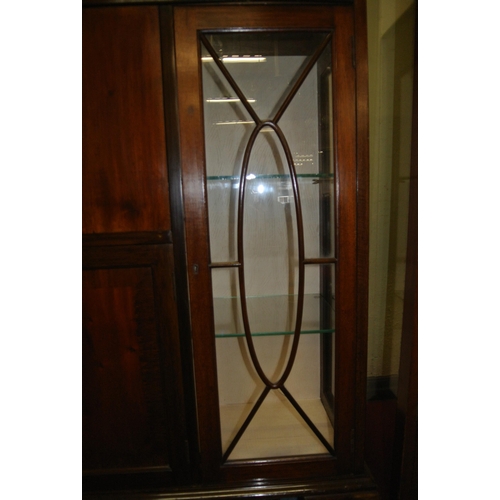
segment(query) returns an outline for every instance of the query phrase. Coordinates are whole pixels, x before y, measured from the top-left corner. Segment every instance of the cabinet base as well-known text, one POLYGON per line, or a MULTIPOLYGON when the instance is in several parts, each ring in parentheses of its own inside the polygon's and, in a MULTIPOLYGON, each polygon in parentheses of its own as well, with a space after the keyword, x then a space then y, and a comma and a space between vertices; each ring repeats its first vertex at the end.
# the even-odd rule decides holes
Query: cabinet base
POLYGON ((379 500, 380 496, 376 485, 371 478, 364 476, 350 476, 330 480, 304 481, 298 482, 294 481, 266 483, 256 481, 234 485, 223 485, 197 486, 178 488, 162 491, 145 490, 141 491, 94 493, 83 494, 85 499, 130 499, 165 500, 169 499, 182 500, 209 500, 222 499, 226 500, 255 498, 281 500, 368 500, 379 500))

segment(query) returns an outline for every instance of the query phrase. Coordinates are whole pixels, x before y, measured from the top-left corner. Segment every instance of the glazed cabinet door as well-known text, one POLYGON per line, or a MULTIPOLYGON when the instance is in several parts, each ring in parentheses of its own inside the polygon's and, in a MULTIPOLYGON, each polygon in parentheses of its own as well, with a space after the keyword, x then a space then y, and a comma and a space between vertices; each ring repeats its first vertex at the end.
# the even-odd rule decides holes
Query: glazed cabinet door
POLYGON ((297 479, 327 476, 352 471, 354 458, 356 373, 356 136, 355 69, 353 63, 353 10, 349 7, 212 6, 214 7, 174 7, 174 20, 181 159, 189 290, 202 474, 205 481, 293 477, 297 479))

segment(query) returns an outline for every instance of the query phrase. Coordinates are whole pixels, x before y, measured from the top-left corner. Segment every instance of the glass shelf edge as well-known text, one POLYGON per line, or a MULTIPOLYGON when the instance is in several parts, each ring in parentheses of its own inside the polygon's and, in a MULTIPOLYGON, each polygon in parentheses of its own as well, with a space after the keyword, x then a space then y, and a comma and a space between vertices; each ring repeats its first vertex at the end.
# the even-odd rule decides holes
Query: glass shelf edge
MULTIPOLYGON (((320 294, 316 293, 304 294, 304 315, 307 311, 312 312, 316 310, 313 315, 319 314, 319 309, 314 309, 320 306, 321 302, 326 306, 334 313, 335 298, 330 297, 330 301, 320 294)), ((294 331, 290 329, 294 323, 287 325, 262 325, 252 330, 251 337, 278 336, 294 335, 294 331)), ((335 332, 334 322, 329 325, 321 325, 309 315, 303 316, 302 327, 300 333, 305 335, 322 334, 330 334, 335 332)), ((229 326, 227 321, 215 321, 215 338, 225 338, 244 337, 245 335, 241 318, 239 318, 240 324, 238 328, 231 320, 232 326, 229 326)), ((266 304, 273 303, 273 308, 280 308, 283 300, 287 302, 294 297, 297 299, 297 295, 284 295, 271 295, 247 297, 247 305, 253 302, 253 307, 257 307, 260 302, 264 300, 266 304)), ((214 311, 224 311, 221 306, 227 307, 227 305, 239 303, 239 296, 231 297, 214 297, 214 311)))
MULTIPOLYGON (((334 173, 326 174, 314 173, 306 174, 302 174, 298 173, 296 177, 300 179, 303 178, 308 179, 312 178, 325 179, 334 179, 334 173)), ((266 175, 258 175, 251 179, 247 179, 247 181, 257 180, 262 179, 286 179, 290 178, 290 174, 270 174, 266 175)), ((219 176, 207 176, 207 181, 219 181, 224 180, 239 181, 241 177, 237 176, 225 175, 219 176)))
MULTIPOLYGON (((293 335, 295 332, 290 331, 286 332, 262 332, 252 333, 252 337, 276 336, 280 336, 293 335)), ((335 329, 330 329, 326 330, 305 330, 300 332, 301 335, 322 334, 330 334, 335 333, 335 329)), ((215 334, 215 338, 240 338, 245 337, 245 333, 231 333, 225 334, 221 333, 219 334, 215 334)))

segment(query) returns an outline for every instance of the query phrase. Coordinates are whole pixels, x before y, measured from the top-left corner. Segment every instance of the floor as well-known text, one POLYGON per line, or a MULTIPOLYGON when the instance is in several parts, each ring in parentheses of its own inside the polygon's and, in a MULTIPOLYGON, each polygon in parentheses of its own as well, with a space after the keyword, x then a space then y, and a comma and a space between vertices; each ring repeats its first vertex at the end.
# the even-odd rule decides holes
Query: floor
MULTIPOLYGON (((288 400, 279 398, 270 393, 235 447, 228 460, 278 457, 329 453, 288 400)), ((221 423, 223 450, 226 450, 252 408, 254 404, 236 404, 221 407, 221 423)), ((333 443, 333 430, 320 399, 298 401, 298 403, 329 443, 333 443)))

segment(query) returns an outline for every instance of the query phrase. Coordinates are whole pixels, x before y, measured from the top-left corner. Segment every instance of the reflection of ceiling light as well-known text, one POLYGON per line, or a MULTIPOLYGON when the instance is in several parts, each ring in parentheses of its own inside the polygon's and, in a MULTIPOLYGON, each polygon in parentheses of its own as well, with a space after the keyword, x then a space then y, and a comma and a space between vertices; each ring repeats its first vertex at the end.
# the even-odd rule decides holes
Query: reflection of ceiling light
POLYGON ((217 122, 214 124, 219 125, 226 125, 243 124, 255 124, 255 122, 253 121, 224 121, 222 122, 217 122))
MULTIPOLYGON (((217 98, 212 98, 206 99, 206 102, 215 103, 225 103, 240 102, 240 99, 236 97, 219 97, 217 98)), ((251 98, 250 98, 246 100, 250 103, 255 103, 255 99, 251 98)))
MULTIPOLYGON (((242 121, 226 121, 216 122, 213 124, 218 125, 233 125, 250 124, 255 125, 255 121, 246 121, 240 120, 242 121)), ((258 132, 262 133, 273 132, 274 130, 269 127, 265 127, 267 128, 263 128, 258 132)))
MULTIPOLYGON (((225 63, 258 63, 266 61, 266 57, 259 55, 252 56, 248 55, 241 56, 237 55, 227 56, 229 55, 222 55, 221 61, 225 63)), ((210 56, 203 56, 202 59, 203 62, 208 62, 213 61, 213 58, 210 56)))
POLYGON ((265 62, 267 58, 260 56, 241 56, 243 57, 233 55, 232 57, 224 56, 222 57, 222 61, 225 63, 256 63, 265 62))
POLYGON ((253 174, 250 174, 246 176, 247 181, 248 180, 252 180, 256 178, 257 177, 253 174))
POLYGON ((264 193, 265 188, 263 184, 259 184, 257 188, 258 193, 262 194, 263 193, 264 193))

